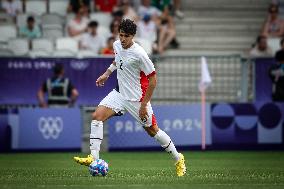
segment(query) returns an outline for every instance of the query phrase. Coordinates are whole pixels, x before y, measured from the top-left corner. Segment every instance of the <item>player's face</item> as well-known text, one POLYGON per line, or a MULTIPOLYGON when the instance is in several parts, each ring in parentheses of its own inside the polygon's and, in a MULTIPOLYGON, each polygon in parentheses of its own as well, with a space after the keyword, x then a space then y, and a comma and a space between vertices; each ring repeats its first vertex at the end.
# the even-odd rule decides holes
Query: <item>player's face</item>
POLYGON ((134 35, 132 35, 125 33, 121 31, 119 33, 119 38, 121 42, 123 48, 126 49, 130 47, 131 47, 131 46, 133 43, 133 39, 134 35))

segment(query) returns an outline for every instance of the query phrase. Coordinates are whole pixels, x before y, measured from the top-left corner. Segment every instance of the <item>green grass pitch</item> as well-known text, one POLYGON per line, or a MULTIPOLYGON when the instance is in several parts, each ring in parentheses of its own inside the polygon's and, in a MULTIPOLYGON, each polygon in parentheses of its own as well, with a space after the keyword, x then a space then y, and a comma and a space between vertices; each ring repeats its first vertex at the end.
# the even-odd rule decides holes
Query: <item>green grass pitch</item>
POLYGON ((92 177, 89 173, 87 167, 76 164, 72 159, 74 155, 84 155, 73 153, 24 153, 0 154, 0 188, 57 188, 77 188, 75 189, 90 188, 96 189, 105 188, 129 188, 137 189, 160 188, 166 189, 171 188, 177 189, 182 188, 214 188, 244 188, 248 189, 255 188, 259 189, 280 188, 284 188, 284 152, 244 152, 240 151, 228 152, 221 151, 217 152, 210 151, 208 152, 184 152, 185 157, 188 170, 186 176, 179 178, 175 175, 175 170, 172 161, 167 153, 163 152, 140 152, 102 153, 101 157, 109 163, 110 167, 109 174, 105 177, 92 177))

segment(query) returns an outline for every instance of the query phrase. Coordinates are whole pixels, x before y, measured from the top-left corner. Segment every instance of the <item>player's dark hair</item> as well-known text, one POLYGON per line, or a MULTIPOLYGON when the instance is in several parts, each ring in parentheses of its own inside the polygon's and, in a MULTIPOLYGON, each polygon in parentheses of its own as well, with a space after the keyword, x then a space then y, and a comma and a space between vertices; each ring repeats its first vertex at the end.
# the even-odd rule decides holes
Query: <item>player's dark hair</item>
POLYGON ((275 54, 275 57, 276 61, 281 62, 283 62, 284 60, 284 50, 280 50, 276 52, 278 53, 275 54))
POLYGON ((127 34, 134 35, 136 34, 137 25, 134 23, 135 22, 129 19, 123 19, 119 26, 119 31, 123 32, 127 34))
POLYGON ((59 63, 55 64, 54 68, 53 66, 53 71, 54 75, 58 75, 62 73, 64 69, 63 65, 61 64, 57 64, 59 63))

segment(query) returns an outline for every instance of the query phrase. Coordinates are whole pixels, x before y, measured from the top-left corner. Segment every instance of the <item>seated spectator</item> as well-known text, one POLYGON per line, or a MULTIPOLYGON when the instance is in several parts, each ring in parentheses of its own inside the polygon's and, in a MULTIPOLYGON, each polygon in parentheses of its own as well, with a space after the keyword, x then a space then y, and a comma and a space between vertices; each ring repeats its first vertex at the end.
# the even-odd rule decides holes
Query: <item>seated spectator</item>
POLYGON ((117 7, 118 1, 119 0, 94 0, 95 10, 107 13, 111 13, 115 11, 117 7))
POLYGON ((76 12, 79 8, 84 7, 84 16, 87 16, 89 14, 90 10, 90 0, 69 0, 69 4, 67 8, 67 13, 76 13, 76 12))
POLYGON ((20 1, 21 0, 4 0, 6 1, 2 1, 1 8, 2 10, 8 14, 13 17, 14 17, 18 16, 16 15, 22 12, 22 5, 20 1))
POLYGON ((159 29, 158 49, 159 53, 161 54, 170 46, 168 45, 172 45, 172 47, 177 48, 179 45, 176 39, 176 30, 174 20, 172 16, 170 14, 170 9, 169 7, 170 5, 168 0, 164 0, 160 1, 156 0, 153 0, 154 5, 163 13, 160 16, 161 23, 159 29))
POLYGON ((122 0, 121 5, 122 6, 120 6, 123 13, 123 19, 129 19, 135 21, 133 22, 137 22, 139 19, 139 18, 132 6, 130 4, 128 0, 122 0))
POLYGON ((138 9, 138 14, 140 18, 142 18, 146 15, 150 15, 152 20, 158 25, 160 24, 160 20, 159 17, 161 16, 162 12, 157 8, 153 6, 151 6, 151 0, 142 0, 141 3, 141 4, 138 9))
POLYGON ((174 4, 173 2, 174 8, 174 15, 180 19, 184 18, 184 13, 180 10, 181 4, 181 0, 174 0, 174 4))
POLYGON ((107 41, 107 46, 101 50, 101 54, 106 55, 113 55, 114 53, 113 46, 113 42, 114 44, 115 38, 113 37, 109 37, 107 41))
POLYGON ((279 6, 271 4, 269 8, 269 14, 262 30, 262 35, 264 35, 268 37, 282 37, 284 33, 283 21, 282 20, 278 18, 278 7, 279 6))
POLYGON ((73 38, 77 40, 79 40, 82 34, 86 32, 88 27, 89 19, 84 16, 84 7, 81 7, 77 10, 75 10, 76 13, 74 18, 70 20, 67 26, 68 35, 73 38))
POLYGON ((92 50, 95 54, 99 54, 100 50, 104 47, 104 43, 103 38, 98 35, 97 32, 98 23, 95 21, 91 21, 88 26, 88 32, 84 33, 81 38, 79 42, 79 45, 80 49, 92 50))
POLYGON ((110 23, 110 28, 111 36, 109 37, 114 37, 116 41, 119 37, 118 34, 119 36, 119 26, 120 22, 116 20, 113 20, 111 24, 110 23))
POLYGON ((272 81, 272 97, 273 101, 279 101, 283 102, 284 100, 284 50, 281 50, 276 53, 275 58, 277 62, 277 65, 272 65, 269 70, 269 75, 272 81))
POLYGON ((41 37, 41 31, 38 25, 35 24, 35 20, 33 16, 29 16, 27 19, 27 25, 20 28, 19 31, 19 36, 21 37, 25 37, 31 39, 37 38, 41 37))
POLYGON ((158 51, 157 46, 155 43, 157 40, 157 27, 153 20, 152 21, 150 15, 145 15, 142 20, 139 21, 137 25, 137 36, 140 38, 150 41, 151 45, 154 50, 154 51, 158 51))
POLYGON ((256 40, 256 44, 254 46, 250 51, 249 53, 250 57, 256 58, 257 57, 272 57, 273 55, 271 48, 268 46, 267 42, 267 38, 264 36, 258 36, 256 40))

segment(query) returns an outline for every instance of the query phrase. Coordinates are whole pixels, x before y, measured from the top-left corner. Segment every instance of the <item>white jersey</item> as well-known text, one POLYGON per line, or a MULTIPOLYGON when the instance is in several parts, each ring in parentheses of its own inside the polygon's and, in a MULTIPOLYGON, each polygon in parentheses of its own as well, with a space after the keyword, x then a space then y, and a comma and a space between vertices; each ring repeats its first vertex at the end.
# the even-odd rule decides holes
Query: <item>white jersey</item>
POLYGON ((123 49, 120 40, 116 40, 113 44, 115 55, 115 60, 117 68, 118 91, 120 92, 122 96, 125 100, 136 101, 142 101, 148 87, 149 82, 148 77, 155 74, 155 70, 154 66, 152 62, 145 51, 141 46, 134 42, 134 43, 131 47, 127 49, 123 49))

